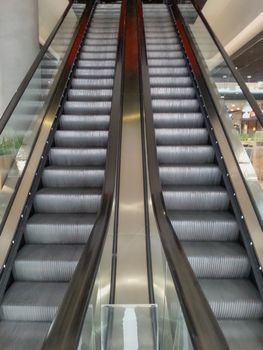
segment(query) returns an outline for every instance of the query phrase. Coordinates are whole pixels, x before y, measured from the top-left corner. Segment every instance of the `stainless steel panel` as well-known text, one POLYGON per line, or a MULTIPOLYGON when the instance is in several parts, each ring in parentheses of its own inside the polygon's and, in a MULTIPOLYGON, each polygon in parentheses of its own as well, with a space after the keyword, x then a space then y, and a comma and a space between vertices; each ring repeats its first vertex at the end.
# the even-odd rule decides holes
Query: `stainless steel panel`
POLYGON ((126 39, 125 54, 124 100, 123 107, 123 119, 121 161, 120 188, 119 221, 118 246, 116 287, 116 295, 115 302, 121 304, 148 304, 148 287, 146 257, 145 234, 144 207, 143 175, 142 162, 141 126, 140 105, 139 80, 138 46, 136 10, 136 1, 128 1, 127 6, 126 39))

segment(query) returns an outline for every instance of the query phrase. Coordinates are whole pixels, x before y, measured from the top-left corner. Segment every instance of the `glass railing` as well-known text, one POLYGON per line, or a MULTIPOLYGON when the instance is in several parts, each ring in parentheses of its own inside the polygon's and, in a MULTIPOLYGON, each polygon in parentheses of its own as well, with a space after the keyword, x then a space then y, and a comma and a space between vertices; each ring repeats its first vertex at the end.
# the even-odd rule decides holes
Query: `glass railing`
POLYGON ((174 282, 168 264, 161 241, 152 207, 151 201, 149 198, 149 212, 150 240, 152 263, 153 288, 155 300, 158 310, 157 317, 159 345, 159 349, 171 349, 190 350, 194 349, 186 321, 178 294, 175 288, 174 282))
MULTIPOLYGON (((206 73, 205 76, 211 92, 213 94, 217 109, 222 121, 231 146, 255 205, 257 211, 262 221, 263 217, 263 151, 262 104, 262 100, 256 101, 250 93, 237 68, 229 58, 230 62, 236 73, 232 70, 216 43, 217 38, 212 36, 204 22, 204 20, 198 13, 193 4, 181 2, 178 7, 199 58, 201 58, 202 67, 206 73), (243 85, 237 79, 236 74, 241 78, 243 85)), ((251 90, 255 89, 259 96, 263 94, 263 86, 251 82, 248 85, 251 90)))
POLYGON ((58 79, 60 68, 65 57, 75 30, 79 21, 80 11, 84 10, 85 5, 74 7, 74 4, 69 10, 39 64, 22 94, 18 102, 16 102, 16 94, 3 116, 1 122, 5 121, 0 136, 0 225, 1 225, 9 206, 11 200, 23 173, 32 150, 40 127, 48 107, 52 94, 54 88, 58 79), (10 107, 14 102, 14 107, 10 113, 10 107))
POLYGON ((102 313, 104 306, 109 304, 111 287, 111 279, 112 257, 113 248, 114 230, 114 210, 111 215, 111 218, 107 232, 107 236, 102 256, 94 284, 88 308, 87 309, 79 340, 79 344, 78 348, 82 350, 92 350, 101 349, 101 345, 104 332, 101 331, 106 327, 101 325, 105 323, 105 317, 102 313))

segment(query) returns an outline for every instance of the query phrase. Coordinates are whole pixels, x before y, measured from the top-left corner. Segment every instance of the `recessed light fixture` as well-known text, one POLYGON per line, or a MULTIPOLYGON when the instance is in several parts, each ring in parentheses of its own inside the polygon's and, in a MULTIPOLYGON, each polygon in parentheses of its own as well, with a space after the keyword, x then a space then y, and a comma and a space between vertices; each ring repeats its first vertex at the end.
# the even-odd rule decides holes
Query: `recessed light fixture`
POLYGON ((226 79, 227 77, 227 75, 223 75, 223 78, 226 79))
POLYGON ((232 104, 232 107, 235 107, 235 104, 232 104))
POLYGON ((251 75, 247 75, 248 80, 249 79, 253 77, 251 75))

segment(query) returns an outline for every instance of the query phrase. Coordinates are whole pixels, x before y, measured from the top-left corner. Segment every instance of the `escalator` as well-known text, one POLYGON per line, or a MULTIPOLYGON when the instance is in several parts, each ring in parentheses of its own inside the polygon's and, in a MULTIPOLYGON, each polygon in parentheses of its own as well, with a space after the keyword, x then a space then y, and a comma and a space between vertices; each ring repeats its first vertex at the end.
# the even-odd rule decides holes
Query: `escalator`
MULTIPOLYGON (((47 162, 42 173, 39 187, 34 197, 31 212, 24 229, 22 240, 13 265, 7 288, 0 306, 0 349, 36 349, 40 347, 66 291, 73 273, 94 225, 100 205, 104 178, 107 149, 109 124, 111 112, 112 94, 114 80, 119 27, 120 4, 98 4, 93 16, 74 68, 59 116, 59 125, 52 140, 47 162)), ((46 74, 51 74, 52 59, 47 59, 42 69, 47 69, 46 74)))
MULTIPOLYGON (((124 1, 120 4, 97 4, 93 13, 92 2, 86 8, 87 31, 80 47, 74 46, 82 29, 80 25, 67 60, 75 61, 72 71, 63 69, 64 78, 69 76, 55 123, 48 126, 51 132, 42 158, 43 171, 36 173, 32 194, 27 203, 30 213, 20 225, 15 238, 22 236, 16 253, 17 241, 12 241, 8 262, 12 261, 1 276, 0 294, 4 290, 0 306, 0 349, 115 349, 143 347, 153 349, 228 349, 223 332, 231 350, 259 350, 263 343, 263 305, 254 271, 230 197, 223 168, 208 128, 203 101, 167 6, 158 4, 142 6, 140 0, 124 1), (147 61, 145 55, 143 21, 146 39, 147 61), (153 111, 154 127, 149 128, 151 116, 153 111), (160 179, 158 176, 155 139, 160 179), (145 67, 147 71, 147 84, 145 84, 145 67)), ((41 63, 41 90, 38 81, 33 90, 29 89, 28 102, 42 105, 58 70, 55 53, 65 54, 74 31, 69 30, 58 36, 41 63)), ((74 11, 80 18, 84 5, 73 4, 74 11)), ((20 131, 27 130, 24 124, 20 131)))
POLYGON ((152 103, 160 177, 163 195, 168 215, 175 232, 180 240, 194 272, 225 335, 231 349, 262 349, 263 305, 249 257, 240 234, 240 229, 232 208, 229 195, 218 162, 218 158, 212 145, 199 95, 192 72, 167 6, 156 5, 144 5, 143 9, 152 103))

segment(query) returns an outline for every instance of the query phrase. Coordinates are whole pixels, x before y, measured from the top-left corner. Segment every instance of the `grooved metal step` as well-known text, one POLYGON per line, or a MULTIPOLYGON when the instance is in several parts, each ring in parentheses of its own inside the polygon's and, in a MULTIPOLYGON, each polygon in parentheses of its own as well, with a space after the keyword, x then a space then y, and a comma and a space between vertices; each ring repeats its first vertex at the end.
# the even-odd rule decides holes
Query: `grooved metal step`
POLYGON ((214 161, 215 153, 212 146, 208 145, 202 145, 198 146, 194 145, 195 146, 157 146, 157 152, 158 160, 160 165, 185 164, 202 164, 211 163, 214 161))
POLYGON ((64 214, 58 213, 53 214, 47 213, 49 214, 35 214, 28 220, 25 231, 25 241, 29 244, 85 244, 87 241, 95 222, 96 216, 95 214, 83 213, 84 214, 76 213, 68 213, 64 214))
POLYGON ((85 131, 77 130, 78 131, 72 130, 58 130, 55 134, 55 141, 56 147, 82 148, 93 147, 106 147, 108 139, 108 131, 100 130, 85 131))
POLYGON ((204 121, 203 117, 201 113, 154 113, 153 115, 155 128, 163 128, 161 129, 170 128, 199 128, 203 127, 204 121))
POLYGON ((101 148, 97 149, 96 148, 92 149, 74 148, 63 148, 55 147, 51 149, 49 155, 49 160, 50 164, 60 166, 101 166, 105 165, 106 157, 106 149, 101 148))
POLYGON ((228 212, 224 211, 202 211, 187 210, 183 211, 184 210, 175 211, 168 211, 168 215, 170 219, 176 234, 180 240, 185 241, 236 241, 239 236, 239 229, 236 221, 233 215, 228 212))
POLYGON ((248 278, 250 271, 250 264, 246 253, 243 247, 239 243, 223 242, 183 242, 183 247, 194 272, 198 278, 248 278))
POLYGON ((107 130, 109 126, 110 115, 77 115, 63 114, 60 118, 60 126, 62 130, 66 130, 70 131, 79 130, 85 131, 94 130, 107 130))
POLYGON ((217 165, 203 165, 197 164, 199 165, 179 165, 159 166, 159 172, 162 185, 209 185, 207 186, 214 185, 219 185, 222 177, 221 172, 217 165))
POLYGON ((35 212, 40 213, 95 213, 99 208, 101 197, 101 189, 81 188, 43 188, 36 193, 34 200, 34 208, 35 212))
POLYGON ((165 204, 168 210, 180 210, 213 211, 221 211, 228 210, 229 204, 229 198, 225 188, 218 186, 163 186, 163 192, 165 204))
POLYGON ((51 322, 55 315, 62 300, 69 283, 60 283, 50 282, 46 283, 38 282, 14 282, 7 291, 0 307, 0 315, 2 320, 9 321, 30 321, 51 322))
POLYGON ((69 282, 76 267, 83 250, 84 246, 79 244, 72 245, 50 244, 26 244, 19 252, 16 258, 13 268, 13 276, 16 281, 55 282, 69 282))
POLYGON ((204 128, 198 128, 188 129, 184 128, 170 129, 165 129, 157 128, 155 131, 157 144, 160 145, 206 145, 208 141, 208 133, 206 129, 204 128))
POLYGON ((54 165, 45 168, 42 175, 42 183, 44 187, 55 188, 78 187, 99 187, 103 185, 104 179, 104 168, 98 167, 65 167, 54 165))

